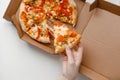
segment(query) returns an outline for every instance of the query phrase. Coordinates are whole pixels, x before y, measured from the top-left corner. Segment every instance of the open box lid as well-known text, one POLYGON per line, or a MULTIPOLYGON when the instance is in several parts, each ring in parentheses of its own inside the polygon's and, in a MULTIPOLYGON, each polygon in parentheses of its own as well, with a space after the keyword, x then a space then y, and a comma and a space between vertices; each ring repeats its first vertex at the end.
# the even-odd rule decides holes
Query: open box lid
POLYGON ((15 14, 16 14, 17 11, 19 7, 22 0, 11 0, 5 13, 3 17, 4 18, 7 20, 11 21, 11 17, 15 14))
MULTIPOLYGON (((91 5, 90 5, 86 3, 82 10, 81 15, 80 13, 81 20, 79 20, 83 22, 79 23, 79 26, 81 23, 82 33, 82 41, 84 48, 83 65, 104 76, 111 80, 120 80, 120 45, 120 10, 120 6, 115 5, 111 3, 107 2, 103 0, 97 0, 91 5)), ((98 78, 94 79, 97 80, 97 79, 98 78)), ((103 80, 102 78, 101 80, 103 80)))

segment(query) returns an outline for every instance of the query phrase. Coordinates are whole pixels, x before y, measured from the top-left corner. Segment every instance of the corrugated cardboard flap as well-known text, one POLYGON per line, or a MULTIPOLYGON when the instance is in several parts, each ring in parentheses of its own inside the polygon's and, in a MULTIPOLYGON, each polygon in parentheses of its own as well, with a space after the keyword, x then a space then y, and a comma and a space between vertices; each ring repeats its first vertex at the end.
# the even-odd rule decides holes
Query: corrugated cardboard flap
POLYGON ((93 4, 92 2, 92 5, 90 7, 90 11, 96 8, 100 8, 108 11, 112 13, 120 16, 120 6, 113 4, 104 0, 95 0, 93 4))
MULTIPOLYGON (((84 46, 84 52, 83 61, 83 65, 86 66, 96 72, 112 80, 120 80, 120 70, 119 72, 120 65, 119 60, 120 62, 120 34, 120 6, 115 5, 110 3, 103 0, 97 0, 91 5, 89 11, 86 9, 87 5, 83 10, 81 16, 88 16, 91 11, 95 11, 94 12, 88 22, 83 32, 82 42, 84 46)), ((84 22, 84 18, 80 20, 82 21, 83 20, 84 22)), ((86 20, 86 17, 85 18, 86 20)))
POLYGON ((15 14, 16 14, 17 11, 22 0, 11 0, 9 5, 3 17, 4 18, 7 20, 11 21, 11 17, 15 14))

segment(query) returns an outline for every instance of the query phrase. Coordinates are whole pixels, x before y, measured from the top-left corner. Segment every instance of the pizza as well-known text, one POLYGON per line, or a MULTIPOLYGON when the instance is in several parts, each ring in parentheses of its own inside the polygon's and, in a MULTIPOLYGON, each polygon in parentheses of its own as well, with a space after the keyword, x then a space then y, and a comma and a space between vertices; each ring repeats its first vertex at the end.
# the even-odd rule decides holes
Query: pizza
POLYGON ((59 22, 53 22, 53 25, 52 23, 54 30, 54 37, 55 37, 54 41, 55 53, 60 53, 64 51, 67 45, 68 46, 71 48, 75 46, 75 44, 76 46, 79 41, 80 43, 80 40, 81 36, 75 31, 68 28, 67 25, 64 24, 59 22))
POLYGON ((20 6, 19 15, 19 20, 23 31, 33 39, 39 42, 44 43, 52 43, 53 41, 53 45, 55 49, 55 53, 57 54, 62 52, 64 51, 66 46, 73 47, 79 42, 81 37, 76 31, 69 29, 69 27, 65 24, 68 23, 74 26, 76 24, 77 14, 76 5, 74 1, 75 0, 23 0, 20 6))

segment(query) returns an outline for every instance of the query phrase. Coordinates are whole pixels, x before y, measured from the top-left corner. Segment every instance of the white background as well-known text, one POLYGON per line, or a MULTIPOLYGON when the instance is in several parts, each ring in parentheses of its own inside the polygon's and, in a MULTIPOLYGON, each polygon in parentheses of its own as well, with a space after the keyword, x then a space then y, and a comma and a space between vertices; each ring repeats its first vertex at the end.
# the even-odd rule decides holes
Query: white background
MULTIPOLYGON (((61 61, 59 56, 51 55, 29 44, 23 41, 19 38, 16 30, 13 24, 12 23, 7 21, 2 18, 7 7, 10 1, 11 0, 0 0, 0 80, 58 80, 62 72, 61 61)), ((86 78, 82 75, 79 75, 79 76, 78 80, 88 80, 88 78, 86 78)), ((120 4, 120 0, 108 0, 106 1, 111 1, 115 3, 120 4)), ((92 2, 94 0, 88 0, 88 2, 92 2)))

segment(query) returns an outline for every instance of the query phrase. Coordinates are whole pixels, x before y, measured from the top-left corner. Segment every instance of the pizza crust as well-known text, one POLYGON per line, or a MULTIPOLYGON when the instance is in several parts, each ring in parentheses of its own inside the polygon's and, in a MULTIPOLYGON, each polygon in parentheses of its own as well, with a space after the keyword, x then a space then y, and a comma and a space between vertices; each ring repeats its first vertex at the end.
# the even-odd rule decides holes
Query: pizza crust
POLYGON ((77 10, 75 6, 73 9, 73 14, 72 15, 73 21, 71 23, 73 24, 73 28, 76 24, 77 20, 77 10))
POLYGON ((23 31, 26 32, 27 30, 27 28, 26 28, 24 23, 20 16, 21 16, 21 15, 24 10, 24 6, 25 6, 23 2, 22 2, 20 6, 19 17, 19 21, 21 25, 23 31))

